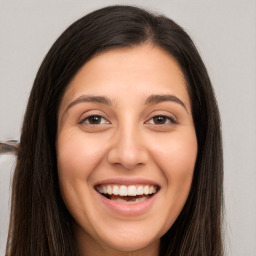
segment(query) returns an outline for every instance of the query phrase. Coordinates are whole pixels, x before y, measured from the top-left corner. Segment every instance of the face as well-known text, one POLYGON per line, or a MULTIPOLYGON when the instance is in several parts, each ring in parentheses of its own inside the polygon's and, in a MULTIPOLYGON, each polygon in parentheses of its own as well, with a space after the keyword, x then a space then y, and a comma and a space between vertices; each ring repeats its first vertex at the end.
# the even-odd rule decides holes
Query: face
POLYGON ((128 49, 114 49, 101 54, 93 58, 83 66, 70 83, 59 108, 57 140, 56 142, 59 182, 62 197, 67 207, 74 220, 74 229, 80 251, 85 255, 92 255, 90 251, 145 251, 156 252, 161 237, 167 232, 177 218, 183 207, 190 190, 197 153, 197 143, 191 110, 191 105, 183 75, 175 59, 160 48, 146 45, 128 49))

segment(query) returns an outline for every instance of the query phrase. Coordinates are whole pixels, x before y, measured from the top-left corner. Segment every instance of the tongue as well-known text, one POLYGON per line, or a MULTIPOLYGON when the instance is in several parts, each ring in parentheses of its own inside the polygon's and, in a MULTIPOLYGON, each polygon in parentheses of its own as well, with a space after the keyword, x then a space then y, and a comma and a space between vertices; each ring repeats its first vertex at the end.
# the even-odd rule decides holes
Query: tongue
POLYGON ((151 196, 147 195, 143 195, 131 196, 125 196, 115 195, 111 195, 110 194, 109 199, 112 200, 120 202, 132 202, 130 203, 135 202, 133 203, 141 202, 146 200, 151 196))

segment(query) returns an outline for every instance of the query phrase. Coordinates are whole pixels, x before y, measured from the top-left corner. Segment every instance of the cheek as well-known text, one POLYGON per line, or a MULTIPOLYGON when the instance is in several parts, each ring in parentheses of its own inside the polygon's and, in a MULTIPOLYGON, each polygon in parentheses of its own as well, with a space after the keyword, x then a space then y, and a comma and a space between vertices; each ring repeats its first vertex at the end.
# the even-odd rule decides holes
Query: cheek
POLYGON ((81 133, 73 130, 65 132, 59 132, 58 138, 56 146, 57 150, 57 160, 59 183, 61 194, 64 201, 69 210, 72 212, 76 209, 78 205, 82 205, 85 199, 84 195, 89 193, 89 186, 84 185, 90 183, 90 176, 95 169, 102 160, 103 156, 103 152, 102 148, 95 142, 95 138, 93 141, 88 138, 81 133))
POLYGON ((196 136, 193 131, 187 133, 177 133, 170 136, 171 137, 161 141, 161 147, 156 147, 156 153, 162 165, 165 166, 164 170, 166 170, 166 174, 171 173, 179 175, 183 173, 186 174, 193 173, 195 163, 197 155, 197 141, 196 136))
POLYGON ((91 226, 87 222, 89 209, 86 210, 86 205, 92 205, 90 196, 92 188, 90 186, 91 175, 102 160, 104 156, 103 144, 96 138, 91 138, 78 131, 66 130, 68 131, 59 132, 56 145, 57 153, 57 160, 59 183, 60 190, 62 198, 69 212, 75 219, 85 221, 84 225, 89 228, 91 226))
POLYGON ((168 134, 165 134, 158 137, 151 141, 151 157, 155 164, 164 176, 162 190, 164 201, 164 206, 160 214, 165 217, 165 221, 161 225, 164 232, 168 231, 178 217, 183 208, 188 197, 191 186, 197 154, 197 140, 194 132, 192 129, 188 131, 179 131, 168 134))
POLYGON ((70 132, 68 133, 60 133, 57 143, 57 153, 58 171, 60 176, 67 176, 75 178, 75 179, 86 178, 90 175, 91 171, 95 168, 101 159, 103 154, 103 147, 99 146, 100 140, 96 144, 94 139, 87 138, 87 137, 75 132, 70 132))
POLYGON ((196 136, 193 130, 186 132, 179 132, 171 134, 168 138, 158 139, 158 144, 154 147, 154 151, 152 154, 155 158, 155 162, 158 164, 166 178, 166 184, 168 188, 168 191, 172 191, 173 195, 187 195, 189 191, 193 176, 195 164, 197 156, 197 141, 196 136))

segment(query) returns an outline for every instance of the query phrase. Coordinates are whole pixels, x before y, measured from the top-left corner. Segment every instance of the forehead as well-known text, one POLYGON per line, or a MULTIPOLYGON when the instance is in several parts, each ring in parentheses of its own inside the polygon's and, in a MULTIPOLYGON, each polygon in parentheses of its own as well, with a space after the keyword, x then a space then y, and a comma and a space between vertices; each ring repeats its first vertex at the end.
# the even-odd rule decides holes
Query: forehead
POLYGON ((117 100, 122 96, 135 95, 139 97, 143 97, 147 94, 173 94, 182 98, 189 106, 190 102, 186 87, 186 83, 182 72, 175 58, 159 47, 148 45, 144 45, 131 48, 123 48, 111 49, 96 56, 84 64, 84 65, 77 73, 70 83, 63 98, 63 103, 67 103, 83 94, 102 95, 106 95, 117 100))

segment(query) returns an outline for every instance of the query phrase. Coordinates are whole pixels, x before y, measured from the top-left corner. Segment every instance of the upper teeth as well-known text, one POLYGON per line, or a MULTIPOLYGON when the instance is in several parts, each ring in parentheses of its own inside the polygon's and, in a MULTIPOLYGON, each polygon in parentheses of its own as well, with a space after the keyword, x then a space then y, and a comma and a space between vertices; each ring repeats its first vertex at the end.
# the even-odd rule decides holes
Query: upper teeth
POLYGON ((133 185, 125 186, 127 185, 100 185, 96 186, 97 191, 104 194, 126 196, 134 196, 146 194, 145 195, 156 193, 156 189, 157 190, 155 185, 141 185, 137 186, 133 185))

